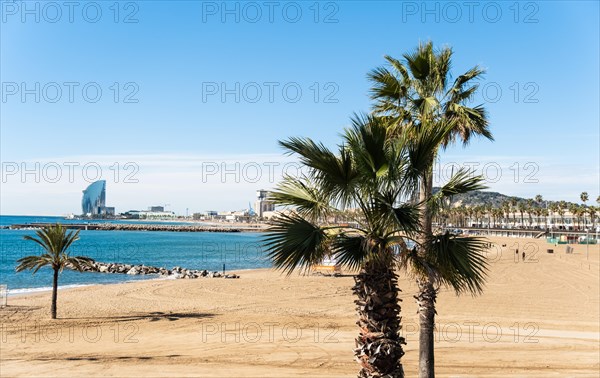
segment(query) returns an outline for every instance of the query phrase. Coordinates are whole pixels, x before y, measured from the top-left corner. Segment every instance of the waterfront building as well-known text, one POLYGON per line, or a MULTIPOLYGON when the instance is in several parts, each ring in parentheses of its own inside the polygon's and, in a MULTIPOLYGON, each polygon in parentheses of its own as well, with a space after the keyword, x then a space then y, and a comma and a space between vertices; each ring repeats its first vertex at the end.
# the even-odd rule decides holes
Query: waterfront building
POLYGON ((273 202, 268 199, 268 191, 263 189, 256 191, 257 199, 254 205, 254 213, 259 217, 264 217, 266 212, 272 212, 275 210, 275 206, 273 202))
POLYGON ((115 212, 115 207, 106 207, 106 180, 100 180, 92 183, 83 191, 82 202, 82 214, 86 216, 95 217, 114 216, 115 212))

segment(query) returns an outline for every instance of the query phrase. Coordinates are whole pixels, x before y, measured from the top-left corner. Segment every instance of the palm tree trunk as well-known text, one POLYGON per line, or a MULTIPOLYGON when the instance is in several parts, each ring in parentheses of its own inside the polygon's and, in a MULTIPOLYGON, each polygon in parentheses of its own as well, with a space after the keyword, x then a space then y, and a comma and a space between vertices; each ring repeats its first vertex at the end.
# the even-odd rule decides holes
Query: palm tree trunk
MULTIPOLYGON (((420 324, 419 337, 419 378, 425 378, 434 377, 435 373, 434 356, 434 322, 436 293, 433 283, 433 277, 428 277, 417 281, 419 292, 415 297, 419 306, 419 320, 420 324)), ((432 236, 432 226, 430 210, 425 202, 430 198, 432 191, 432 185, 433 177, 432 172, 428 172, 423 179, 419 194, 421 205, 420 221, 422 234, 419 241, 422 245, 426 245, 427 240, 432 236)))
POLYGON ((420 291, 415 297, 418 307, 420 329, 419 342, 419 378, 432 378, 435 376, 434 343, 435 315, 436 315, 435 304, 437 295, 437 291, 434 287, 430 279, 426 280, 416 280, 420 291))
POLYGON ((53 289, 52 293, 51 312, 51 318, 56 320, 57 316, 57 294, 58 280, 59 270, 55 268, 53 274, 53 289))
POLYGON ((401 328, 400 321, 400 308, 398 295, 399 291, 396 275, 389 261, 368 261, 355 278, 354 294, 359 298, 355 301, 359 319, 357 323, 360 329, 359 336, 355 339, 356 347, 355 352, 356 360, 363 366, 358 375, 359 378, 376 377, 403 378, 404 374, 400 360, 404 353, 402 346, 405 342, 400 333, 401 328))

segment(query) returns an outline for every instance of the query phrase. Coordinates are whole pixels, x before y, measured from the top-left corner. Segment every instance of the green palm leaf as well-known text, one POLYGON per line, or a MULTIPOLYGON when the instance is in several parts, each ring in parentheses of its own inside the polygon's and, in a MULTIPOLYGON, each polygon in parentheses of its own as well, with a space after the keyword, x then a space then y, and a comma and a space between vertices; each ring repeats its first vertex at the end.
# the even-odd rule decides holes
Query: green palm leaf
POLYGON ((322 260, 328 251, 327 245, 329 240, 324 230, 317 226, 309 222, 297 214, 286 215, 282 214, 273 221, 271 226, 262 240, 268 251, 268 256, 273 263, 274 267, 280 269, 289 274, 296 268, 306 269, 322 260))

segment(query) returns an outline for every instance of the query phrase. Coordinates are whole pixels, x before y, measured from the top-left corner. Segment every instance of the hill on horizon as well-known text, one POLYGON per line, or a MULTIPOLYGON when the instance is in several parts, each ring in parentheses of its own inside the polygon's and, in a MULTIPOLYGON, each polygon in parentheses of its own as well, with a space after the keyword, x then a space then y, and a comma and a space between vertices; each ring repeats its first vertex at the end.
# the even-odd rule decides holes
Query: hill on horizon
MULTIPOLYGON (((452 207, 465 206, 470 207, 487 205, 490 204, 495 207, 500 207, 503 202, 508 201, 515 197, 519 202, 528 200, 525 198, 514 196, 510 196, 497 192, 476 190, 465 194, 460 194, 453 196, 450 205, 452 207)), ((440 188, 435 186, 433 189, 433 193, 437 193, 440 188)), ((548 202, 554 202, 553 200, 548 202)))

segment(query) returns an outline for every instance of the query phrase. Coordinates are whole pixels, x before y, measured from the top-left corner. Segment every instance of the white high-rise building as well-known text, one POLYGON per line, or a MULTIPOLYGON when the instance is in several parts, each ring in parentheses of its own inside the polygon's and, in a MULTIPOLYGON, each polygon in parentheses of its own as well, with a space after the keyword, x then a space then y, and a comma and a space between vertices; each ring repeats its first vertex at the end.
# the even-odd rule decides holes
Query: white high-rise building
POLYGON ((254 204, 254 211, 258 217, 263 217, 265 212, 269 212, 274 211, 275 207, 274 203, 268 199, 268 191, 263 189, 257 190, 256 195, 257 195, 257 199, 254 204))

